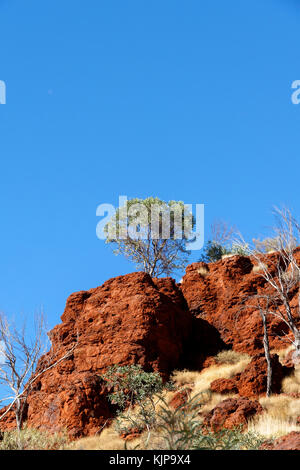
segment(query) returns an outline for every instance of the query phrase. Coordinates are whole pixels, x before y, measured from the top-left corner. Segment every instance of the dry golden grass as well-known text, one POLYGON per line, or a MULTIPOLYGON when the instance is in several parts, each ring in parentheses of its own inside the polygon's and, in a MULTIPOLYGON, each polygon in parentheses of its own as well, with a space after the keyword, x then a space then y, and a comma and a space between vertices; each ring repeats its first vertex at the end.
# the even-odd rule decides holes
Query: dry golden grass
POLYGON ((282 385, 282 389, 283 393, 292 394, 300 394, 300 367, 298 366, 292 375, 287 377, 283 379, 282 385))
POLYGON ((230 378, 236 374, 243 371, 252 358, 248 355, 230 350, 226 350, 218 353, 215 358, 218 364, 209 367, 200 372, 199 371, 179 370, 174 371, 171 378, 178 387, 186 386, 189 385, 197 388, 197 393, 208 390, 212 381, 219 378, 230 378))
POLYGON ((255 432, 267 438, 276 437, 280 437, 289 433, 289 432, 296 431, 300 432, 300 426, 295 423, 300 413, 300 399, 296 399, 285 395, 273 395, 270 397, 261 397, 259 400, 264 409, 263 414, 256 417, 249 422, 248 430, 255 432))
POLYGON ((208 368, 203 370, 198 376, 195 381, 192 396, 210 389, 210 385, 214 380, 224 378, 230 378, 239 373, 243 371, 249 362, 250 358, 247 357, 242 359, 238 362, 233 364, 226 364, 214 365, 208 368))
POLYGON ((286 395, 273 395, 269 397, 261 397, 259 400, 265 411, 270 417, 281 420, 285 420, 289 422, 296 422, 297 417, 300 415, 300 400, 286 395))
POLYGON ((4 432, 0 441, 0 451, 5 450, 64 450, 68 444, 69 441, 66 432, 55 433, 51 433, 37 429, 27 427, 26 424, 19 434, 16 429, 4 432))
POLYGON ((229 253, 231 254, 226 254, 222 255, 222 260, 235 256, 237 256, 237 254, 233 253, 229 253))
POLYGON ((263 263, 256 265, 253 266, 252 272, 255 273, 261 272, 262 270, 267 268, 267 266, 263 263))
POLYGON ((292 345, 284 349, 275 349, 271 350, 271 354, 277 354, 279 357, 280 362, 283 363, 283 362, 286 358, 289 352, 293 350, 294 348, 294 346, 292 345))
POLYGON ((237 364, 245 360, 249 360, 247 361, 249 362, 251 358, 248 354, 240 353, 233 350, 225 350, 218 353, 215 358, 219 365, 220 364, 237 364))
MULTIPOLYGON (((104 429, 101 433, 102 434, 89 437, 82 438, 78 440, 71 443, 68 449, 73 450, 124 450, 125 442, 118 434, 114 428, 114 423, 109 427, 104 429)), ((137 443, 135 439, 127 443, 127 449, 133 449, 137 443)))
POLYGON ((203 266, 202 266, 198 268, 197 271, 202 277, 206 277, 209 275, 209 271, 208 268, 207 268, 203 266))
POLYGON ((233 394, 227 395, 223 395, 210 392, 210 384, 215 380, 221 378, 230 378, 243 371, 252 358, 246 354, 238 353, 230 350, 228 351, 221 351, 216 357, 218 364, 209 367, 200 372, 184 370, 180 371, 175 371, 172 376, 172 379, 178 387, 189 386, 192 388, 191 397, 192 398, 201 393, 201 403, 202 401, 201 411, 204 413, 208 412, 224 399, 236 396, 233 394))
POLYGON ((263 414, 249 422, 248 431, 256 433, 266 438, 275 438, 283 436, 293 431, 297 431, 300 432, 300 426, 292 422, 288 421, 284 419, 276 418, 272 416, 267 413, 263 413, 263 414))
POLYGON ((294 418, 299 418, 300 416, 300 399, 292 399, 292 400, 289 405, 290 415, 294 418))
POLYGON ((175 370, 172 375, 171 380, 177 385, 175 386, 181 387, 189 385, 193 386, 196 380, 200 373, 199 371, 190 371, 186 369, 182 370, 175 370))

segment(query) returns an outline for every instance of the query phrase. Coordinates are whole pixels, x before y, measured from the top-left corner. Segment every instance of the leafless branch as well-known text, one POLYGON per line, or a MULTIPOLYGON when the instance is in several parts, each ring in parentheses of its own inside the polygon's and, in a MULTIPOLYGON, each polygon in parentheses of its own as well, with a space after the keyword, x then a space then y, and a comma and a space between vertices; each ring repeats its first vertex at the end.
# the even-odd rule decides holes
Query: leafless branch
POLYGON ((22 426, 27 398, 31 390, 33 385, 39 377, 47 371, 54 367, 71 355, 76 347, 78 342, 78 336, 76 341, 64 355, 58 359, 50 355, 49 360, 52 364, 47 364, 36 372, 37 365, 41 356, 45 351, 44 345, 46 336, 44 317, 42 313, 35 317, 34 326, 34 334, 33 339, 27 336, 25 322, 18 330, 14 324, 10 324, 4 315, 0 313, 0 334, 1 354, 2 364, 0 364, 0 382, 12 390, 12 396, 5 399, 1 399, 0 402, 10 399, 13 400, 0 417, 1 421, 12 409, 15 413, 17 428, 19 432, 22 426))

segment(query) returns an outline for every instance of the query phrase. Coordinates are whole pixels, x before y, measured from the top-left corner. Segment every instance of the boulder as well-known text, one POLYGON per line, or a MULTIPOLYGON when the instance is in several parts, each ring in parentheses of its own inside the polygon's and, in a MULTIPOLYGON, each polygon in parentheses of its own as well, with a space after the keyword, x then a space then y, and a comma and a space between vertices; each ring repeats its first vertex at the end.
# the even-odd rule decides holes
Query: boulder
POLYGON ((240 426, 245 429, 247 421, 255 415, 262 412, 263 409, 259 402, 255 400, 251 400, 247 398, 228 398, 219 403, 216 407, 207 414, 204 419, 203 425, 213 432, 216 432, 222 429, 232 429, 240 426))
POLYGON ((188 387, 185 388, 175 393, 171 400, 169 404, 171 406, 175 409, 177 409, 185 404, 188 400, 192 391, 192 388, 188 387))

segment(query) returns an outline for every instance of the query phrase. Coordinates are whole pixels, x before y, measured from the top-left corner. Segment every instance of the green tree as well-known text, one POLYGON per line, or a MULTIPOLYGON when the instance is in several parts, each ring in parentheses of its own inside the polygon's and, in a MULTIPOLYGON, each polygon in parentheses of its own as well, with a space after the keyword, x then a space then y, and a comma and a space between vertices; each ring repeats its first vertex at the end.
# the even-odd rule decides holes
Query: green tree
POLYGON ((208 263, 215 262, 221 259, 223 255, 228 254, 229 252, 225 247, 218 243, 214 241, 209 240, 203 250, 203 253, 200 258, 199 261, 208 263))
POLYGON ((186 248, 186 243, 191 240, 195 221, 194 217, 186 208, 182 201, 163 201, 158 198, 149 197, 145 199, 136 198, 127 201, 126 205, 118 209, 115 214, 105 226, 106 243, 114 244, 114 254, 122 254, 131 261, 135 263, 137 267, 153 276, 168 275, 175 271, 179 271, 185 268, 190 253, 186 248))
POLYGON ((145 372, 140 365, 135 365, 121 366, 115 365, 108 368, 106 372, 100 376, 100 380, 105 382, 106 386, 110 391, 108 397, 111 403, 117 406, 118 410, 116 424, 116 428, 120 433, 135 429, 142 430, 147 429, 149 433, 157 421, 156 406, 161 400, 161 394, 164 388, 172 389, 172 384, 168 383, 164 385, 160 373, 154 372, 145 372))

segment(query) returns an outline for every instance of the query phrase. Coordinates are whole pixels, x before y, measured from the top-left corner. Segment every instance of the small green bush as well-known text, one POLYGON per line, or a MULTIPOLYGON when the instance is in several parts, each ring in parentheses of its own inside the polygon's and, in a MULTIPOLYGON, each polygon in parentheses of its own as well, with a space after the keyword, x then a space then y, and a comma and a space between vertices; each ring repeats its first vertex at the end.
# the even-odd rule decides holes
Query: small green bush
POLYGON ((161 398, 161 393, 164 388, 172 388, 172 384, 164 384, 159 373, 153 372, 145 372, 140 365, 118 366, 116 365, 109 368, 106 373, 100 376, 101 380, 105 381, 107 388, 111 390, 108 396, 110 402, 118 407, 116 426, 118 433, 128 432, 133 429, 141 431, 145 429, 149 430, 155 426, 157 418, 156 411, 156 406, 161 398))
POLYGON ((249 246, 246 242, 245 244, 233 243, 231 247, 229 249, 230 254, 234 254, 242 256, 249 256, 250 254, 249 246))
POLYGON ((203 254, 201 256, 199 260, 199 262, 212 263, 222 259, 222 256, 230 253, 225 246, 223 246, 220 244, 214 241, 209 240, 203 250, 203 254))
POLYGON ((108 368, 107 372, 100 376, 101 379, 105 381, 108 389, 112 389, 112 391, 109 395, 109 400, 123 410, 126 406, 130 405, 139 404, 153 395, 162 391, 163 389, 163 384, 161 376, 155 372, 145 372, 140 365, 119 366, 115 365, 108 368))
POLYGON ((211 240, 207 242, 207 243, 199 260, 199 262, 213 263, 221 259, 226 255, 232 255, 249 256, 250 253, 248 244, 244 244, 244 245, 236 243, 232 243, 232 245, 225 246, 211 240))

